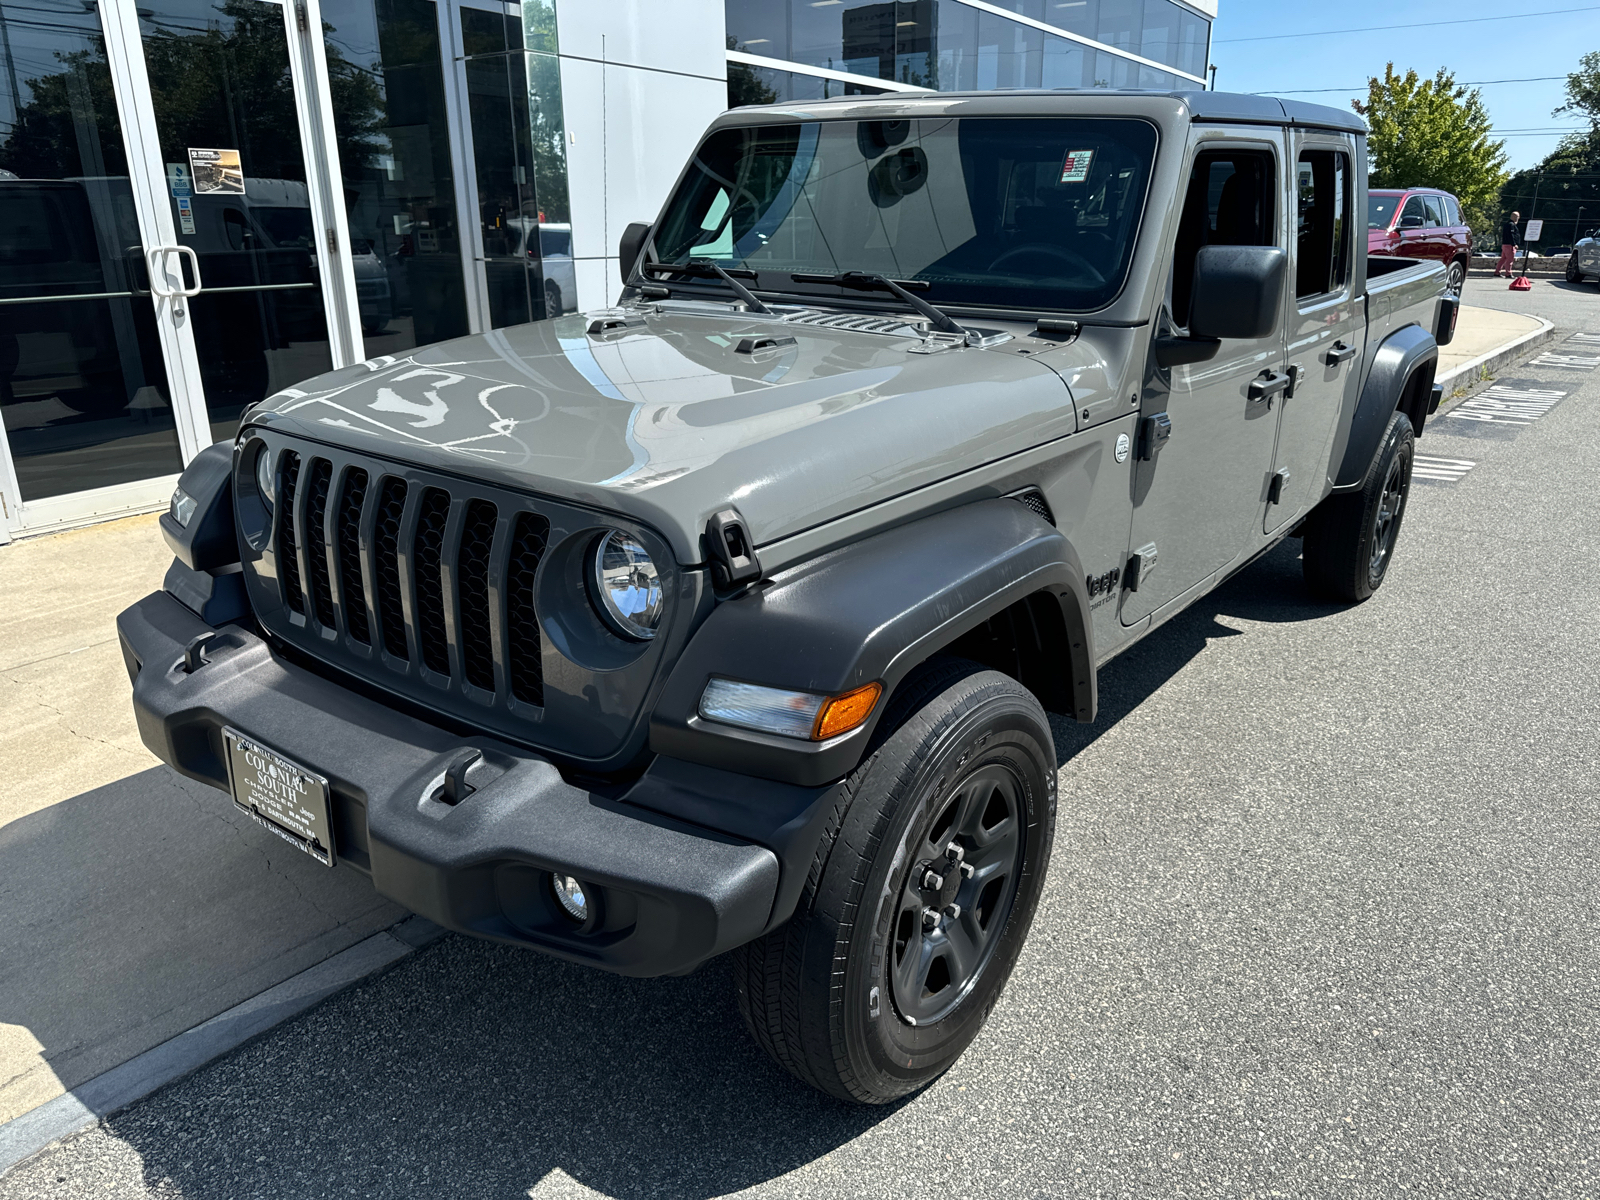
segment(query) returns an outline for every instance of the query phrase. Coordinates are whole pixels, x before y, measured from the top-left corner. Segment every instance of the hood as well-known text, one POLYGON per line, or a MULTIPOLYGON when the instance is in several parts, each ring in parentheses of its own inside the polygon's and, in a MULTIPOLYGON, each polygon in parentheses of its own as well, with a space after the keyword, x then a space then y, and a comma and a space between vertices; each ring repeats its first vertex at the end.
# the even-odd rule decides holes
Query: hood
POLYGON ((742 513, 758 546, 1075 431, 1075 408, 1061 375, 1011 348, 960 348, 920 354, 921 340, 896 321, 814 313, 783 319, 751 315, 718 306, 685 304, 638 311, 610 310, 512 327, 360 363, 279 392, 251 411, 246 423, 527 492, 541 493, 627 515, 659 530, 685 565, 701 561, 700 534, 709 515, 732 504, 742 513), (846 322, 890 330, 872 333, 813 321, 846 322), (778 346, 740 350, 746 339, 775 339, 778 346))

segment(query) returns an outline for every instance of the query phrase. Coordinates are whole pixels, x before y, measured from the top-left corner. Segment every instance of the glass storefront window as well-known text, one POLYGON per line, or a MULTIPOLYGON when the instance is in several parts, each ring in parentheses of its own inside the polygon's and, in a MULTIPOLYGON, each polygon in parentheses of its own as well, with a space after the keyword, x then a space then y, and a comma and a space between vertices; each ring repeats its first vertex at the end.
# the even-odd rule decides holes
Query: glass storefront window
POLYGON ((0 42, 5 70, 0 75, 0 407, 23 502, 173 473, 182 468, 174 420, 142 257, 143 253, 98 12, 77 0, 0 0, 0 42))
MULTIPOLYGON (((951 0, 899 0, 853 4, 846 0, 725 0, 728 48, 773 58, 948 91, 1016 87, 1173 87, 1194 85, 1151 69, 1117 55, 1100 54, 1078 42, 951 0)), ((1203 18, 1170 0, 1003 0, 999 5, 1020 15, 1199 76, 1204 72, 1208 24, 1203 18)))
POLYGON ((323 0, 326 50, 365 347, 369 356, 397 352, 469 332, 436 6, 431 0, 323 0))

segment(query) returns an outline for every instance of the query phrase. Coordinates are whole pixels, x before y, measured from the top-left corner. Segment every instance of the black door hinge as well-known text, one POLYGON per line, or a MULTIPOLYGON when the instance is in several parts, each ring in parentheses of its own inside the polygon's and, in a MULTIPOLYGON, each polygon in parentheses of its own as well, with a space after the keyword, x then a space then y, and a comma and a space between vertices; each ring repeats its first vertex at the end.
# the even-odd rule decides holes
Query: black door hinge
POLYGON ((1147 581, 1153 573, 1157 563, 1158 553, 1156 544, 1150 543, 1141 547, 1130 555, 1122 575, 1123 586, 1129 591, 1137 592, 1143 582, 1147 581))
POLYGON ((1172 431, 1172 423, 1169 416, 1165 411, 1145 418, 1140 422, 1137 457, 1142 461, 1152 461, 1163 444, 1170 438, 1172 431))
POLYGON ((1274 505, 1281 503, 1285 486, 1289 479, 1291 474, 1288 469, 1280 468, 1272 475, 1268 489, 1268 503, 1274 505))

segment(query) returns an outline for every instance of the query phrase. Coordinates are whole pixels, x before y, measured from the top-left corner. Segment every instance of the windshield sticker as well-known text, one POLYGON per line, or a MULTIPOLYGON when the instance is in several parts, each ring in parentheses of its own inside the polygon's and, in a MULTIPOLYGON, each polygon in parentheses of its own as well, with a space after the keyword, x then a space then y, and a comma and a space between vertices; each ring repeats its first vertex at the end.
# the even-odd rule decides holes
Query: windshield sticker
POLYGON ((1094 149, 1069 151, 1065 158, 1060 179, 1060 183, 1081 183, 1087 180, 1094 156, 1094 149))
POLYGON ((246 189, 238 149, 205 149, 189 148, 187 152, 193 180, 194 191, 198 194, 224 193, 229 194, 244 194, 246 189))

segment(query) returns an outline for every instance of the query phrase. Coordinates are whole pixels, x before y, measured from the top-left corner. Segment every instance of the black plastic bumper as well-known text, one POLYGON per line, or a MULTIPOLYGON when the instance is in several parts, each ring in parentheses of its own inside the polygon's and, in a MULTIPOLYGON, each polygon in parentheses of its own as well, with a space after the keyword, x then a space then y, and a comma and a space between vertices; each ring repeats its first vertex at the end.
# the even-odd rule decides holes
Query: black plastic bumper
POLYGON ((662 758, 615 800, 566 782, 548 759, 496 739, 461 736, 402 713, 280 657, 261 637, 232 625, 215 633, 192 674, 183 668, 184 647, 211 628, 166 592, 157 592, 120 614, 117 627, 131 676, 137 721, 145 745, 182 774, 227 790, 222 728, 234 727, 330 779, 336 858, 368 872, 378 892, 449 928, 635 976, 681 973, 782 923, 793 909, 835 789, 792 787, 662 758), (555 904, 548 877, 556 870, 598 887, 602 902, 593 929, 580 929, 555 904), (484 754, 466 778, 475 790, 454 807, 435 799, 449 761, 468 746, 484 754))

